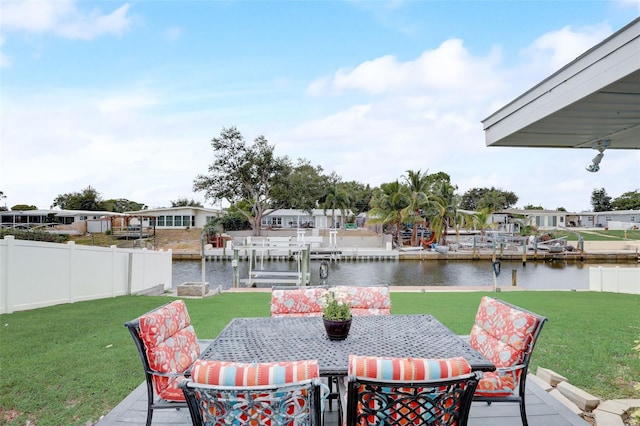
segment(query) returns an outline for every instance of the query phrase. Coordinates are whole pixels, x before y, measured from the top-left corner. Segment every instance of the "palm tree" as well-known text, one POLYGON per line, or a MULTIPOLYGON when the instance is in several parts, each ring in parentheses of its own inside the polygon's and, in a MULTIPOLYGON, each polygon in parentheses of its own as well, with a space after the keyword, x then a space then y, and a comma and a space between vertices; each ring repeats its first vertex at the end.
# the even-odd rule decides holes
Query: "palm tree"
POLYGON ((424 224, 425 220, 421 213, 423 209, 429 201, 429 187, 430 183, 427 172, 422 173, 421 170, 415 171, 407 170, 404 179, 409 191, 409 204, 405 209, 404 215, 407 223, 413 224, 411 238, 411 246, 417 246, 417 224, 424 224))
POLYGON ((405 213, 406 209, 410 202, 410 197, 404 187, 397 181, 382 184, 374 193, 371 203, 372 208, 369 213, 371 223, 383 224, 383 229, 392 234, 394 248, 398 248, 403 246, 401 231, 406 217, 405 213))
POLYGON ((328 187, 322 205, 325 215, 330 208, 332 212, 332 227, 336 228, 335 210, 339 210, 342 215, 342 224, 344 224, 346 217, 346 210, 350 208, 351 204, 351 198, 347 192, 340 190, 335 184, 328 187))

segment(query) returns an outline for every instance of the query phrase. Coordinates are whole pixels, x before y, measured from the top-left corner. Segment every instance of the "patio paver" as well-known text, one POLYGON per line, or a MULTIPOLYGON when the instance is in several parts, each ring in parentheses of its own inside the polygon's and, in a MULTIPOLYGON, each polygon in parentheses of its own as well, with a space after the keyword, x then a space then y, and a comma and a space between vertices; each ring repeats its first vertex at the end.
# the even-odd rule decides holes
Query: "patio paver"
MULTIPOLYGON (((526 400, 528 418, 530 426, 590 426, 587 422, 579 417, 533 382, 528 381, 526 400)), ((97 423, 97 426, 130 426, 145 425, 147 407, 145 382, 141 384, 109 413, 97 423)), ((469 426, 513 426, 521 425, 518 403, 495 403, 490 405, 480 402, 474 402, 470 411, 469 426)), ((158 410, 154 412, 152 425, 157 426, 180 425, 188 425, 192 423, 187 407, 179 410, 158 410)), ((338 418, 335 404, 333 411, 325 412, 325 426, 338 426, 338 418)))

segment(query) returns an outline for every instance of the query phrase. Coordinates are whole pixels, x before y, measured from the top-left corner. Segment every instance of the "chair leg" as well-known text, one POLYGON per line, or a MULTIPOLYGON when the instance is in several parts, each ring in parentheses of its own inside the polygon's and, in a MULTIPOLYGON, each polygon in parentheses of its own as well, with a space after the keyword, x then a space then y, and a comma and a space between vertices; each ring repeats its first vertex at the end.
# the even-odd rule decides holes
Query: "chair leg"
POLYGON ((524 394, 522 394, 520 400, 520 410, 522 421, 523 426, 528 426, 528 423, 526 414, 525 399, 524 394))
POLYGON ((153 413, 153 408, 152 410, 151 405, 148 405, 147 418, 146 422, 146 426, 151 426, 153 413))

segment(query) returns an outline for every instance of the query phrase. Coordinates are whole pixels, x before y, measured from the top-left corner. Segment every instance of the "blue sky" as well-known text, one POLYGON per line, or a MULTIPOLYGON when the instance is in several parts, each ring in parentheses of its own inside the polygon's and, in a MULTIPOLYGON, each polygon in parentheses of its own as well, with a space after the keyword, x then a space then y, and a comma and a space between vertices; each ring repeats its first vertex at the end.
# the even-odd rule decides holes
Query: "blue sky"
POLYGON ((224 127, 237 126, 249 143, 262 134, 274 145, 277 155, 302 158, 342 177, 375 186, 400 178, 409 170, 449 173, 460 194, 471 188, 492 186, 517 193, 519 208, 527 204, 578 211, 589 210, 592 190, 604 187, 612 198, 640 188, 640 152, 607 150, 599 173, 587 173, 585 167, 596 153, 589 150, 486 148, 481 120, 640 15, 640 0, 580 1, 362 1, 358 0, 276 1, 20 1, 0 1, 0 189, 6 196, 5 205, 30 204, 47 209, 58 194, 79 191, 91 185, 105 198, 125 198, 155 207, 168 206, 173 199, 192 198, 211 206, 200 193, 192 193, 193 178, 205 172, 213 159, 210 141, 224 127))

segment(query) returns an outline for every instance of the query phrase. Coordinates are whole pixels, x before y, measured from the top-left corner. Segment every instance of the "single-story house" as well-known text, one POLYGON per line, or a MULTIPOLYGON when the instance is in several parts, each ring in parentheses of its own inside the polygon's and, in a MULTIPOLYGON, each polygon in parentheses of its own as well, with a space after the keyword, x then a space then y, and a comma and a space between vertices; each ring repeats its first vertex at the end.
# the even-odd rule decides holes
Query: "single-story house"
POLYGON ((533 210, 505 209, 492 214, 492 220, 498 230, 505 232, 519 232, 521 224, 534 226, 541 230, 549 230, 557 228, 573 228, 577 227, 588 228, 633 229, 640 227, 640 210, 611 211, 601 212, 570 212, 551 210, 533 210))
POLYGON ((151 209, 136 211, 126 212, 127 216, 133 217, 130 224, 139 225, 141 221, 142 227, 161 229, 174 229, 203 228, 211 220, 221 214, 220 210, 201 207, 187 206, 177 207, 151 209))
POLYGON ((354 215, 350 210, 346 210, 344 218, 341 211, 337 209, 333 210, 329 209, 314 209, 310 212, 296 209, 268 209, 262 218, 262 227, 275 229, 284 228, 290 229, 305 228, 315 228, 319 229, 338 228, 343 227, 354 215))

